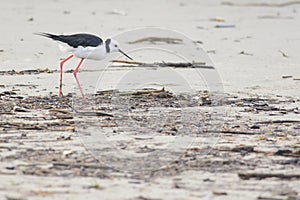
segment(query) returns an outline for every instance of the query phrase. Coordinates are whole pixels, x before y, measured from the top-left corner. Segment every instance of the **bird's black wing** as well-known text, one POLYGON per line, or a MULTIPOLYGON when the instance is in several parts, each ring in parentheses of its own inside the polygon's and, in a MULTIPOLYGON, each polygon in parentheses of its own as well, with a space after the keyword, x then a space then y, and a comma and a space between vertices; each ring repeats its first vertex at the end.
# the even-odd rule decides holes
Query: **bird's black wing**
POLYGON ((64 35, 57 35, 46 33, 39 33, 39 35, 47 37, 52 39, 55 40, 66 43, 67 44, 72 47, 76 48, 79 46, 87 47, 88 46, 95 47, 100 45, 103 44, 103 40, 97 36, 89 34, 81 33, 82 34, 64 35))

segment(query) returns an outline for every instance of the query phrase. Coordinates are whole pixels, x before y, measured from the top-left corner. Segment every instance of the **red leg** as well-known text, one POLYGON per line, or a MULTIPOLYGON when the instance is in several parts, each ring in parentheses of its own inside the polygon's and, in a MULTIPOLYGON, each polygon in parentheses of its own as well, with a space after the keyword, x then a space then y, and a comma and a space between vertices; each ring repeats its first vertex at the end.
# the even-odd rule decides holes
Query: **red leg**
POLYGON ((62 97, 63 96, 62 89, 62 78, 63 68, 63 64, 74 56, 75 55, 70 55, 70 56, 66 58, 62 61, 60 63, 60 79, 59 92, 59 96, 62 97))
POLYGON ((74 73, 73 73, 76 80, 78 86, 80 90, 82 96, 85 100, 85 96, 83 92, 80 84, 78 79, 77 78, 77 73, 81 65, 84 60, 84 58, 81 58, 81 59, 78 65, 74 71, 74 73))

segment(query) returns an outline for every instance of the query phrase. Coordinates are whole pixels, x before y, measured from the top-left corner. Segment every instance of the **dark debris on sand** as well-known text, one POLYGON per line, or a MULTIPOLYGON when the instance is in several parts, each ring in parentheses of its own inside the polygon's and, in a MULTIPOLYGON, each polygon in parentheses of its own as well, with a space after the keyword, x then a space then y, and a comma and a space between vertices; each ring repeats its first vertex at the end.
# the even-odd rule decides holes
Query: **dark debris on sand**
MULTIPOLYGON (((95 123, 89 125, 101 128, 118 128, 113 131, 114 135, 125 134, 129 125, 140 130, 148 130, 143 128, 151 123, 151 129, 154 133, 168 136, 189 135, 202 128, 196 137, 220 137, 216 146, 194 146, 186 149, 182 155, 165 167, 153 170, 146 176, 138 176, 138 178, 165 176, 172 176, 187 170, 203 170, 216 173, 236 173, 241 179, 256 178, 261 179, 266 177, 291 178, 290 176, 256 174, 261 162, 268 166, 270 170, 279 168, 284 169, 292 169, 299 165, 300 140, 299 99, 281 97, 275 98, 260 97, 256 96, 240 98, 236 96, 226 95, 220 102, 215 103, 214 95, 204 91, 193 95, 180 94, 176 95, 164 89, 160 90, 145 90, 127 93, 116 91, 100 91, 88 97, 86 101, 77 99, 70 94, 62 98, 55 96, 20 96, 16 93, 7 91, 0 94, 0 149, 1 161, 8 162, 19 160, 27 164, 16 164, 6 169, 12 173, 18 173, 42 176, 91 176, 107 178, 118 172, 120 176, 128 176, 128 174, 106 166, 84 150, 80 143, 76 131, 78 124, 87 122, 87 119, 96 118, 95 123), (178 109, 184 109, 195 108, 200 117, 205 115, 204 119, 199 119, 197 114, 185 115, 189 120, 178 120, 178 109), (84 115, 79 115, 79 122, 73 119, 78 116, 77 109, 81 112, 101 112, 110 114, 114 116, 84 115), (160 118, 156 110, 168 111, 160 118), (242 172, 246 170, 251 170, 251 173, 242 172), (125 116, 129 114, 134 117, 129 118, 125 116), (157 117, 156 121, 150 117, 157 117), (7 150, 12 152, 6 155, 7 150)), ((144 147, 134 151, 142 153, 152 148, 144 147)), ((130 149, 130 144, 122 144, 122 148, 130 149)), ((143 138, 136 137, 138 141, 143 141, 143 138)), ((297 173, 294 178, 300 178, 297 173)))

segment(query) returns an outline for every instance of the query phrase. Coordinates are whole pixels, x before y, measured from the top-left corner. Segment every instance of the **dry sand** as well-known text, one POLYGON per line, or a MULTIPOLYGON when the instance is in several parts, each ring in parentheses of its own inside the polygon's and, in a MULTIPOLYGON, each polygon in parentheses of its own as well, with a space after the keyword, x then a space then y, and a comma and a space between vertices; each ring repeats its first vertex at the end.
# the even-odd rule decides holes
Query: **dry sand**
MULTIPOLYGON (((239 5, 225 5, 220 1, 95 1, 24 1, 1 1, 0 78, 0 199, 194 199, 300 199, 300 193, 300 130, 299 123, 300 81, 299 58, 300 36, 300 3, 280 4, 287 1, 263 1, 268 4, 255 4, 251 1, 238 1, 239 5), (180 95, 173 93, 169 96, 164 93, 145 95, 119 97, 117 93, 113 93, 118 101, 109 102, 109 93, 102 93, 88 106, 70 96, 60 99, 53 95, 57 93, 58 77, 58 60, 66 56, 59 51, 55 43, 32 34, 41 31, 57 33, 91 32, 107 37, 147 26, 158 26, 181 32, 194 41, 201 41, 203 49, 207 52, 221 78, 226 96, 215 104, 210 104, 205 98, 219 99, 212 94, 190 94, 180 95), (168 152, 157 151, 161 154, 150 154, 167 145, 174 136, 188 142, 178 148, 167 147, 168 152), (97 111, 113 113, 116 117, 89 115, 90 108, 96 105, 97 111), (113 146, 93 140, 99 131, 113 146), (115 148, 129 152, 128 162, 116 153, 115 148), (36 71, 23 75, 11 71, 46 69, 50 71, 36 71), (150 153, 149 159, 138 162, 135 156, 150 153), (72 106, 85 112, 74 114, 72 106), (204 104, 194 104, 195 98, 204 104), (156 134, 147 131, 149 127, 156 134), (162 112, 165 118, 159 118, 162 112)), ((145 73, 149 79, 159 74, 183 72, 187 77, 193 77, 193 69, 178 69, 169 71, 165 69, 147 70, 136 70, 117 68, 106 69, 108 61, 116 57, 111 56, 103 61, 86 61, 79 76, 87 91, 93 91, 100 72, 106 71, 100 88, 104 90, 111 89, 125 73, 145 73)), ((71 73, 65 73, 64 93, 73 92, 74 81, 71 73)), ((205 84, 191 78, 190 87, 204 89, 205 84)), ((176 91, 180 91, 180 84, 173 86, 171 81, 164 84, 176 91)), ((73 69, 77 60, 67 63, 65 70, 73 69)), ((137 52, 131 52, 131 55, 140 59, 145 58, 137 52)), ((164 53, 151 57, 161 62, 164 53)), ((127 51, 129 44, 121 43, 127 51)), ((140 79, 131 79, 135 83, 140 79)), ((132 88, 137 87, 126 82, 132 88)))

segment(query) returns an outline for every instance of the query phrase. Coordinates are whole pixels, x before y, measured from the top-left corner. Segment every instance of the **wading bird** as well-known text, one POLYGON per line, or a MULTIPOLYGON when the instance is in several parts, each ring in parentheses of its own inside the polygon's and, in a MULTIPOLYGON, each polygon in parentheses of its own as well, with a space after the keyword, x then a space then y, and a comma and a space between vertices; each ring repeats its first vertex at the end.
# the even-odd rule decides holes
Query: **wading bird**
POLYGON ((60 47, 62 51, 72 53, 71 55, 60 62, 60 75, 59 96, 61 97, 63 96, 62 89, 62 80, 63 66, 65 62, 69 60, 73 57, 77 57, 81 59, 79 63, 75 69, 73 73, 80 91, 83 98, 85 98, 82 88, 77 77, 77 74, 80 67, 85 59, 100 60, 104 59, 109 53, 118 52, 122 53, 124 55, 128 58, 134 60, 120 49, 118 42, 110 38, 106 39, 105 41, 99 37, 95 35, 83 33, 76 34, 70 35, 56 35, 48 33, 35 33, 38 35, 53 39, 54 40, 60 42, 60 47))

